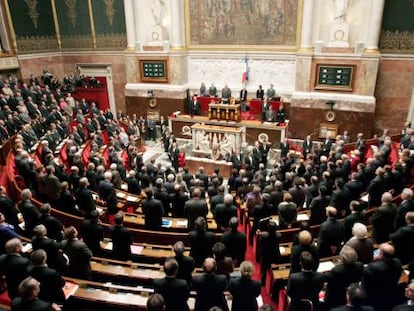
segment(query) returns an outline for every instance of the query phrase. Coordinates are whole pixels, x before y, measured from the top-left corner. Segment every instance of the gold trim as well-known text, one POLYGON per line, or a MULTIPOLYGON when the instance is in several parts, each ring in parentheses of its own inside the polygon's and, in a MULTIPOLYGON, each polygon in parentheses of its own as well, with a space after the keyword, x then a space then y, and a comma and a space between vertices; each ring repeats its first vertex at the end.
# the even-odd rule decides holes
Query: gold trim
POLYGON ((128 48, 124 49, 124 51, 128 51, 129 52, 133 51, 137 51, 136 47, 126 47, 128 48))
POLYGON ((97 44, 96 43, 96 34, 94 24, 94 20, 92 6, 92 0, 88 0, 88 7, 90 23, 91 31, 92 40, 93 44, 93 48, 96 49, 97 44))
POLYGON ((298 50, 298 53, 303 53, 310 54, 308 53, 312 54, 314 50, 314 48, 313 47, 307 48, 300 47, 298 50))
POLYGON ((59 23, 56 9, 56 5, 55 1, 57 0, 51 0, 52 12, 56 34, 58 45, 59 50, 63 49, 62 48, 61 36, 59 23))
POLYGON ((25 2, 29 9, 29 12, 27 13, 32 21, 32 22, 34 26, 36 30, 38 26, 38 24, 39 14, 37 10, 37 4, 38 4, 37 0, 25 0, 25 2))
POLYGON ((178 46, 171 46, 170 50, 179 51, 185 50, 187 49, 185 45, 180 45, 178 46))
POLYGON ((372 54, 376 55, 380 54, 380 52, 378 48, 376 48, 370 49, 366 48, 363 53, 366 54, 372 54))
MULTIPOLYGON (((298 7, 297 20, 296 39, 296 48, 299 49, 301 45, 301 40, 302 24, 303 20, 302 19, 303 14, 304 0, 299 0, 298 7)), ((313 48, 312 51, 313 53, 313 48)))
POLYGON ((5 0, 5 9, 9 27, 10 31, 10 35, 12 40, 13 47, 16 54, 17 54, 18 50, 17 44, 16 35, 10 11, 9 4, 9 0, 5 0))

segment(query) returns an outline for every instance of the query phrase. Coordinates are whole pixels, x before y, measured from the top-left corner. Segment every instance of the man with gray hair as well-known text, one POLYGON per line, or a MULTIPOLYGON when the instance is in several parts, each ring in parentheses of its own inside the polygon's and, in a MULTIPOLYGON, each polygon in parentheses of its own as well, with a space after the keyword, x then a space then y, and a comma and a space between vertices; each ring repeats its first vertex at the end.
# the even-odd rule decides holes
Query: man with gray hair
POLYGON ((186 280, 189 286, 191 284, 192 274, 195 268, 194 261, 193 257, 184 255, 185 250, 185 246, 183 242, 182 241, 178 241, 174 244, 173 248, 175 255, 175 257, 174 257, 178 264, 177 278, 186 280))
POLYGON ((355 250, 351 247, 345 245, 342 249, 340 253, 340 257, 341 263, 337 265, 328 273, 326 281, 327 281, 327 287, 325 297, 325 301, 328 310, 329 309, 346 303, 346 288, 352 283, 356 283, 360 282, 362 277, 363 271, 363 264, 357 261, 357 254, 355 250))
POLYGON ((33 229, 40 221, 39 216, 40 218, 40 214, 39 211, 34 205, 31 201, 32 197, 32 193, 30 189, 27 188, 22 190, 21 195, 21 200, 18 204, 18 208, 23 216, 25 224, 25 235, 31 237, 33 233, 33 229))
POLYGON ((395 256, 400 259, 402 264, 406 264, 414 260, 414 249, 412 246, 414 242, 414 212, 411 211, 406 213, 405 217, 407 225, 398 229, 398 230, 390 235, 390 239, 395 249, 395 256))
POLYGON ((385 242, 389 240, 389 235, 394 232, 394 221, 397 214, 397 206, 392 201, 392 194, 389 192, 384 192, 381 198, 382 203, 380 207, 374 212, 370 219, 373 228, 372 232, 372 236, 376 243, 381 243, 385 242))
POLYGON ((89 184, 87 179, 86 177, 82 177, 79 181, 79 188, 75 190, 75 195, 78 206, 80 210, 83 214, 85 218, 90 218, 90 215, 93 210, 96 210, 95 203, 95 202, 92 196, 92 192, 87 188, 89 184))
POLYGON ((406 225, 405 218, 406 213, 410 211, 414 211, 413 191, 409 188, 404 188, 401 194, 401 197, 402 201, 397 210, 397 214, 395 218, 395 228, 397 229, 402 227, 406 225))
POLYGON ((215 220, 218 228, 222 229, 223 231, 227 229, 229 224, 230 219, 233 217, 237 217, 237 208, 233 203, 233 196, 230 194, 226 194, 224 197, 224 202, 216 205, 215 212, 215 220))
POLYGON ((102 200, 106 202, 108 217, 111 224, 115 223, 114 222, 114 215, 118 212, 117 205, 118 202, 117 199, 114 186, 112 182, 112 180, 113 174, 109 171, 108 171, 104 173, 104 180, 99 183, 98 188, 99 195, 102 200))
POLYGON ((373 257, 373 243, 371 239, 367 237, 367 228, 364 224, 360 223, 355 223, 352 230, 353 237, 345 244, 353 248, 354 248, 357 253, 358 257, 358 261, 364 264, 367 264, 371 262, 373 257))

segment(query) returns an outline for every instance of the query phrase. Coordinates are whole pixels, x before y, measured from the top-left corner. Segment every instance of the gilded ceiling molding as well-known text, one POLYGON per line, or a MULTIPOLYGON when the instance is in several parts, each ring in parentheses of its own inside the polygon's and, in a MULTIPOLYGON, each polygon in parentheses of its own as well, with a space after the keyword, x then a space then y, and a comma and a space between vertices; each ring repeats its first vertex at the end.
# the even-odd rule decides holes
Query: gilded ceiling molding
POLYGON ((25 0, 25 2, 29 8, 29 12, 27 13, 32 21, 32 22, 34 26, 36 30, 38 26, 38 22, 39 14, 37 10, 37 6, 38 2, 37 0, 25 0))
POLYGON ((113 4, 114 6, 114 0, 102 0, 105 4, 105 13, 111 26, 113 25, 113 20, 116 10, 115 11, 113 4))
POLYGON ((65 3, 68 8, 68 16, 71 21, 73 29, 74 28, 76 27, 77 16, 76 7, 76 0, 65 0, 65 3))

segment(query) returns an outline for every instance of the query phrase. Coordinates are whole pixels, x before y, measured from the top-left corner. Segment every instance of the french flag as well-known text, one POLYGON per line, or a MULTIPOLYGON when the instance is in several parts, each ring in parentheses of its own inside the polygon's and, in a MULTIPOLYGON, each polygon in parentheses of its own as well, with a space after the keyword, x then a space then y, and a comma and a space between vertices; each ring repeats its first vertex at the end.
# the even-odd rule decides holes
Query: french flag
POLYGON ((243 61, 243 70, 242 79, 242 83, 247 82, 249 79, 248 65, 248 61, 247 56, 246 56, 243 61))

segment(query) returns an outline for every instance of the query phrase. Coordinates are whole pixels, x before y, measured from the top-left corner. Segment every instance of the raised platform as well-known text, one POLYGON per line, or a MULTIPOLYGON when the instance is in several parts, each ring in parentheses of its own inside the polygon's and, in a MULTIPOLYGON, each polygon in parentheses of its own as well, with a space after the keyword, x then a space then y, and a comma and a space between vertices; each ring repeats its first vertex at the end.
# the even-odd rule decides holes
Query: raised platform
POLYGON ((198 116, 180 115, 173 118, 169 118, 169 127, 172 132, 177 138, 192 139, 192 135, 191 126, 197 123, 201 124, 222 126, 231 127, 238 127, 236 128, 245 127, 246 129, 246 141, 249 145, 253 145, 256 140, 261 140, 267 136, 268 141, 274 146, 278 145, 278 143, 284 139, 286 135, 287 126, 278 126, 274 123, 262 122, 256 119, 254 120, 243 120, 239 122, 210 120, 205 116, 198 116))

